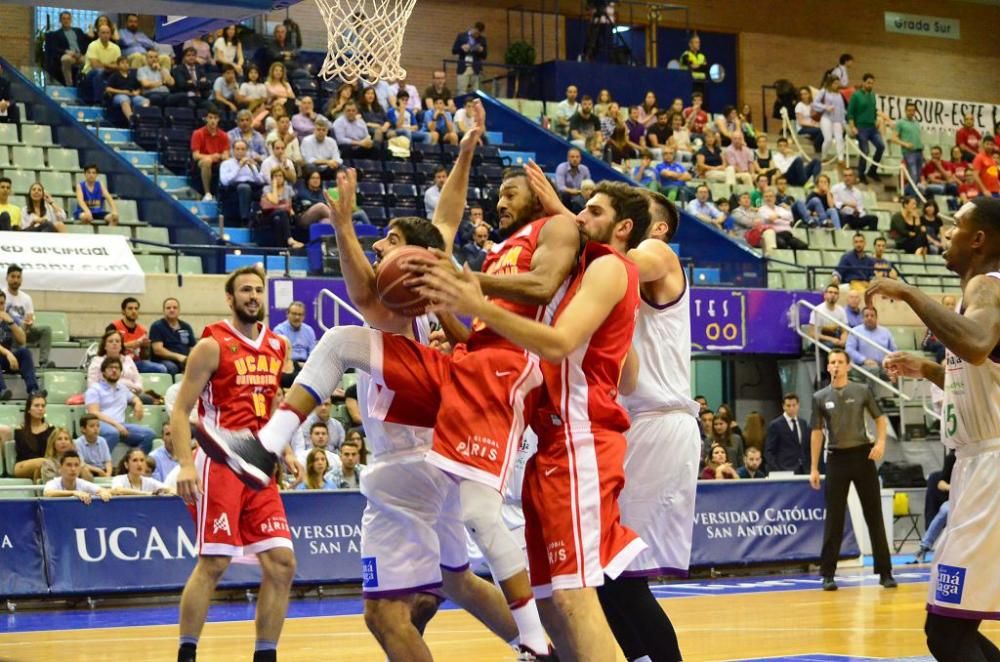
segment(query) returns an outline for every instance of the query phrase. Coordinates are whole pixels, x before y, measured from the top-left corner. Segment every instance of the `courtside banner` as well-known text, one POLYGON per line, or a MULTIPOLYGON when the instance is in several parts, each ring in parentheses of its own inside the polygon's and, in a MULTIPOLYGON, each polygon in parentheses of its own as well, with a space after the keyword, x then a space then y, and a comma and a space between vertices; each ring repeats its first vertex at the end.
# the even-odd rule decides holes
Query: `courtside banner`
POLYGON ((133 254, 127 239, 121 236, 105 234, 93 235, 29 232, 0 232, 0 270, 5 272, 9 264, 18 264, 24 271, 23 287, 27 291, 66 291, 96 293, 121 293, 140 294, 145 292, 145 276, 133 254))
MULTIPOLYGON (((826 512, 823 490, 813 490, 805 480, 766 479, 741 481, 706 481, 698 483, 691 566, 698 567, 784 561, 806 561, 820 559, 826 512)), ((841 548, 841 558, 857 557, 860 553, 853 531, 850 518, 846 518, 845 532, 841 548)))
POLYGON ((4 500, 0 517, 0 596, 31 595, 48 592, 43 560, 42 538, 37 519, 37 508, 35 500, 4 500))

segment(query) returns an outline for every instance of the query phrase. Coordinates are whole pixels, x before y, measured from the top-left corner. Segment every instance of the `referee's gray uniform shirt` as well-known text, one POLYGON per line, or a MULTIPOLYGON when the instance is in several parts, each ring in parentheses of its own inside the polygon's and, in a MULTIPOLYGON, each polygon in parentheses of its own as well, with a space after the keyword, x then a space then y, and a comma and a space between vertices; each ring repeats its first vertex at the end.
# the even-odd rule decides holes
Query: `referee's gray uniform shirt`
POLYGON ((867 385, 849 381, 843 388, 838 389, 830 385, 815 393, 813 397, 812 430, 822 429, 824 422, 828 433, 828 449, 835 451, 847 450, 860 446, 868 446, 872 444, 866 433, 864 410, 868 411, 874 420, 884 414, 867 385))

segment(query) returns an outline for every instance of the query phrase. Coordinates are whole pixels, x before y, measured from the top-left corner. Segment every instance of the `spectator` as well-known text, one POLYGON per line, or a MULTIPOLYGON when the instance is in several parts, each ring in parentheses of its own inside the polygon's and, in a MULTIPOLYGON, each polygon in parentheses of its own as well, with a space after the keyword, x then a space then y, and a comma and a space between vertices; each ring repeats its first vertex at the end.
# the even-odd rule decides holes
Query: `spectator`
POLYGON ((631 177, 642 186, 653 190, 657 190, 657 180, 655 168, 652 165, 652 156, 649 151, 643 150, 640 156, 640 163, 634 166, 631 173, 631 177))
POLYGON ((576 85, 569 85, 566 90, 566 95, 565 99, 559 102, 556 108, 555 121, 555 126, 556 132, 563 136, 569 136, 569 127, 571 118, 579 111, 580 105, 577 100, 578 96, 578 89, 576 85))
POLYGON ((652 90, 648 90, 644 97, 643 103, 638 106, 638 122, 647 130, 653 126, 658 120, 658 116, 661 111, 657 106, 657 99, 655 94, 652 90))
POLYGON ((437 70, 432 73, 432 83, 424 90, 423 99, 427 111, 433 109, 435 100, 441 99, 444 102, 446 110, 451 113, 455 113, 456 109, 452 93, 446 83, 446 75, 444 71, 437 70))
POLYGON ((43 497, 74 497, 86 504, 90 504, 93 496, 96 496, 106 503, 112 497, 109 491, 79 477, 81 469, 81 463, 78 453, 73 449, 63 454, 60 460, 60 477, 54 478, 45 484, 43 497))
MULTIPOLYGON (((296 135, 291 129, 291 119, 283 110, 275 114, 275 128, 268 133, 265 142, 273 152, 275 142, 279 140, 284 144, 284 155, 295 165, 296 173, 300 172, 305 163, 304 157, 301 151, 301 145, 296 135)), ((326 123, 327 135, 329 131, 329 121, 323 118, 326 123)), ((331 139, 331 145, 336 144, 331 139)), ((294 178, 288 183, 294 183, 294 178)))
POLYGON ((610 138, 615 129, 619 126, 625 126, 621 119, 621 113, 619 103, 612 101, 607 104, 607 110, 603 113, 599 112, 598 104, 594 106, 600 120, 601 128, 601 135, 606 139, 610 138))
MULTIPOLYGON (((645 136, 647 146, 654 148, 661 147, 667 144, 673 134, 672 121, 673 116, 669 114, 666 110, 659 110, 655 116, 655 123, 651 124, 646 130, 645 136)), ((681 117, 680 122, 684 121, 681 117)))
POLYGON ((863 323, 862 291, 855 289, 850 289, 846 295, 846 306, 843 308, 846 316, 846 324, 852 328, 863 323))
POLYGON ((929 245, 926 229, 922 224, 921 215, 917 207, 917 201, 915 197, 905 195, 901 201, 901 210, 893 214, 891 221, 891 228, 890 235, 895 239, 897 248, 909 254, 926 255, 929 245))
POLYGON ((854 90, 850 88, 849 73, 849 68, 854 64, 854 59, 852 55, 846 53, 839 56, 838 65, 829 71, 828 76, 836 79, 845 97, 845 102, 853 94, 854 90))
MULTIPOLYGON (((925 352, 934 354, 934 361, 940 364, 944 361, 946 353, 946 349, 943 343, 927 328, 921 344, 921 349, 925 352)), ((951 295, 944 295, 941 300, 941 305, 950 310, 955 310, 956 304, 956 298, 951 295)))
POLYGON ((600 118, 594 112, 593 99, 588 95, 584 95, 581 99, 578 112, 569 119, 569 126, 571 142, 578 148, 582 149, 586 148, 586 141, 592 136, 600 132, 601 128, 600 118))
POLYGON ((390 125, 395 133, 408 138, 413 142, 430 143, 431 139, 430 135, 419 127, 414 113, 407 108, 410 96, 405 90, 401 90, 396 97, 395 106, 389 109, 387 116, 390 125))
POLYGON ((879 325, 877 309, 870 306, 864 309, 864 324, 852 328, 846 347, 847 352, 852 362, 885 379, 886 374, 882 368, 882 360, 888 353, 897 351, 893 336, 888 329, 879 325), (876 347, 860 339, 865 338, 875 343, 876 347), (882 351, 877 348, 882 347, 886 351, 882 351))
POLYGON ((315 122, 319 116, 315 111, 313 98, 308 96, 304 96, 299 99, 298 106, 299 112, 292 116, 291 121, 291 127, 297 137, 301 141, 313 134, 315 129, 315 122))
POLYGON ((966 173, 969 168, 970 163, 966 162, 963 158, 962 151, 957 145, 951 147, 949 164, 960 184, 965 180, 966 173))
POLYGON ((67 217, 65 210, 46 192, 44 187, 41 183, 35 182, 29 187, 29 191, 26 197, 26 204, 21 213, 21 227, 22 231, 47 232, 66 232, 65 224, 67 217))
POLYGON ((789 190, 787 177, 781 175, 774 179, 775 187, 776 203, 782 207, 790 210, 795 218, 795 227, 804 224, 814 228, 819 222, 814 218, 806 205, 805 201, 795 199, 791 194, 789 190))
MULTIPOLYGON (((220 193, 224 198, 236 193, 240 223, 245 226, 249 224, 251 210, 253 202, 259 199, 264 182, 259 165, 253 157, 248 152, 248 143, 240 137, 232 142, 233 155, 221 163, 219 176, 220 188, 220 193)), ((239 131, 238 127, 233 131, 239 131)))
POLYGON ((84 178, 76 184, 76 198, 78 206, 74 214, 77 219, 84 223, 90 223, 96 220, 105 220, 110 225, 118 225, 118 213, 116 204, 109 191, 106 190, 98 179, 98 168, 96 164, 86 164, 83 169, 84 178))
MULTIPOLYGON (((324 184, 318 171, 308 170, 305 178, 298 183, 294 203, 297 219, 297 227, 304 229, 317 222, 330 223, 331 213, 330 207, 326 204, 324 184)), ((358 206, 356 194, 353 205, 352 222, 369 224, 369 219, 366 213, 358 206)), ((326 191, 334 201, 339 200, 339 190, 332 188, 326 191)), ((342 178, 346 178, 346 172, 341 168, 337 173, 337 182, 340 183, 342 178)))
POLYGON ((163 317, 152 324, 149 330, 152 359, 165 366, 168 373, 172 375, 182 373, 185 367, 187 358, 197 339, 193 329, 190 324, 179 318, 180 310, 179 300, 173 297, 169 297, 164 300, 162 305, 163 317))
POLYGON ((735 171, 731 166, 727 166, 724 162, 717 135, 712 129, 703 133, 704 143, 695 156, 695 173, 700 177, 712 182, 722 182, 731 186, 735 185, 735 171))
POLYGON ((331 468, 330 479, 337 489, 360 489, 362 476, 367 472, 367 467, 360 463, 360 445, 355 441, 345 441, 340 446, 339 463, 331 468))
POLYGON ((348 414, 349 422, 352 427, 358 427, 362 425, 362 419, 361 419, 357 393, 357 385, 355 384, 344 390, 344 404, 348 414))
POLYGON ((236 24, 232 24, 224 27, 213 45, 213 53, 216 65, 222 70, 227 65, 233 66, 237 75, 242 77, 244 72, 244 55, 236 24))
POLYGON ((751 202, 754 207, 760 207, 763 203, 764 193, 769 187, 769 183, 766 175, 758 175, 753 182, 754 186, 751 191, 751 202))
POLYGON ((599 90, 599 91, 594 104, 594 113, 600 118, 607 117, 610 106, 613 100, 611 93, 606 87, 599 90))
MULTIPOLYGON (((299 428, 297 437, 299 449, 308 449, 316 425, 324 426, 326 443, 323 447, 329 450, 337 450, 345 439, 345 431, 340 421, 332 417, 332 404, 328 399, 312 411, 299 428)), ((330 466, 334 466, 338 463, 333 459, 330 466)))
POLYGON ((276 25, 273 31, 273 37, 266 47, 265 59, 269 67, 273 68, 275 64, 282 65, 282 70, 293 70, 300 67, 299 59, 299 47, 289 35, 288 27, 283 23, 276 25))
POLYGON ((804 250, 809 247, 806 243, 794 236, 792 232, 793 213, 788 209, 777 204, 775 190, 769 188, 764 193, 764 202, 758 210, 758 217, 764 225, 764 229, 761 234, 761 241, 765 255, 769 254, 776 248, 785 249, 804 250))
MULTIPOLYGON (((926 562, 926 556, 934 547, 937 539, 945 529, 950 511, 950 491, 953 472, 956 460, 955 450, 950 450, 946 455, 942 472, 933 472, 928 478, 928 486, 933 485, 944 498, 944 502, 927 524, 925 533, 921 540, 916 554, 913 563, 922 564, 926 562), (931 483, 931 476, 937 475, 938 477, 935 483, 931 483)), ((928 492, 932 491, 929 486, 928 492)))
POLYGON ((795 107, 795 117, 797 128, 797 134, 807 136, 812 142, 815 155, 823 154, 824 136, 820 124, 822 113, 813 108, 813 99, 811 91, 807 85, 799 89, 799 101, 795 107))
POLYGON ((697 186, 695 193, 695 199, 688 204, 685 210, 703 222, 714 226, 721 231, 727 230, 732 228, 733 222, 711 202, 707 185, 701 184, 697 186))
POLYGON ((3 291, 6 299, 5 311, 13 318, 15 324, 21 327, 25 333, 28 345, 33 345, 39 347, 39 366, 52 369, 56 365, 49 360, 52 341, 52 334, 50 326, 36 325, 32 297, 21 289, 23 274, 22 268, 15 264, 9 264, 6 273, 6 287, 3 291))
POLYGON ((905 112, 905 118, 897 120, 895 124, 895 134, 890 137, 890 141, 900 144, 903 158, 909 178, 906 182, 903 192, 909 195, 917 195, 915 187, 920 180, 924 162, 920 123, 916 121, 916 105, 912 101, 906 103, 905 112))
POLYGON ((863 289, 867 286, 868 281, 873 277, 874 259, 865 253, 866 240, 864 235, 859 232, 852 237, 853 250, 845 253, 840 259, 836 269, 832 275, 832 281, 836 284, 847 282, 852 283, 852 287, 863 289))
POLYGON ((389 121, 384 108, 379 100, 374 87, 367 87, 362 92, 358 104, 358 108, 365 123, 370 137, 377 143, 382 143, 385 139, 395 137, 395 132, 391 130, 392 126, 389 121))
POLYGON ((270 65, 267 79, 265 82, 268 98, 272 111, 275 107, 280 106, 288 113, 291 107, 290 102, 295 101, 295 94, 287 78, 287 70, 286 65, 281 62, 275 62, 270 65))
POLYGON ((756 208, 752 208, 751 197, 748 192, 741 192, 737 198, 737 207, 729 214, 733 222, 731 232, 736 238, 748 241, 752 238, 759 246, 759 235, 756 231, 747 237, 748 232, 760 223, 756 208))
POLYGON ((279 139, 272 142, 270 146, 271 151, 271 155, 264 159, 260 167, 260 172, 261 178, 265 184, 270 182, 273 171, 277 170, 281 170, 284 176, 286 182, 295 183, 297 176, 294 162, 286 156, 286 146, 284 141, 279 139))
POLYGON ((313 448, 306 455, 305 460, 306 474, 303 480, 296 485, 294 489, 299 490, 330 490, 337 489, 336 485, 326 477, 330 470, 329 462, 327 458, 327 454, 322 448, 313 448))
POLYGON ((296 457, 301 464, 305 465, 307 456, 310 451, 317 449, 324 451, 330 468, 339 465, 339 457, 329 449, 330 441, 329 428, 326 422, 315 420, 311 421, 307 419, 300 428, 300 434, 293 436, 293 444, 298 440, 299 450, 295 451, 296 457))
POLYGON ((966 113, 963 117, 962 125, 956 134, 956 146, 960 150, 962 158, 965 162, 972 162, 979 153, 982 135, 975 126, 975 119, 972 113, 966 113))
MULTIPOLYGON (((419 93, 415 85, 407 83, 405 79, 399 79, 389 87, 391 101, 390 105, 395 107, 398 102, 398 98, 401 93, 405 92, 407 96, 407 109, 420 119, 424 110, 419 93)), ((342 99, 344 104, 353 97, 353 93, 348 99, 342 99)))
POLYGON ((17 372, 25 382, 25 386, 29 394, 39 392, 39 387, 36 376, 33 357, 30 351, 26 346, 27 337, 23 329, 15 322, 15 318, 6 310, 6 295, 0 290, 0 401, 6 401, 10 399, 12 394, 5 384, 3 377, 4 372, 17 372))
POLYGON ((480 224, 473 229, 473 240, 463 246, 464 260, 473 271, 481 271, 482 264, 493 244, 490 238, 490 232, 489 227, 485 224, 480 224))
POLYGON ((815 310, 811 311, 806 332, 818 342, 830 346, 841 348, 846 346, 848 333, 847 328, 847 318, 843 307, 837 304, 841 292, 836 284, 830 283, 824 290, 823 303, 815 310))
MULTIPOLYGON (((45 453, 45 461, 37 473, 36 482, 45 483, 59 475, 59 466, 62 456, 67 452, 77 450, 68 430, 60 426, 52 429, 47 441, 45 453)), ((80 477, 92 481, 94 474, 90 467, 85 463, 81 465, 80 477)))
POLYGON ((187 100, 187 104, 191 107, 200 107, 207 101, 212 85, 208 78, 204 65, 198 63, 197 51, 192 47, 186 47, 183 52, 182 62, 173 68, 171 75, 174 80, 174 94, 183 95, 187 100))
POLYGON ((231 65, 227 64, 222 67, 221 75, 216 78, 213 84, 213 101, 223 114, 227 122, 231 122, 238 110, 239 83, 236 78, 236 69, 231 65))
POLYGON ((60 28, 53 31, 51 41, 47 40, 54 48, 53 58, 58 60, 61 69, 64 85, 72 87, 78 83, 74 78, 75 68, 79 66, 84 66, 86 62, 83 54, 87 49, 89 39, 81 29, 72 25, 72 14, 68 11, 62 11, 59 16, 60 28))
POLYGON ((703 93, 696 91, 692 95, 692 106, 683 109, 682 116, 684 118, 686 127, 690 130, 693 135, 698 136, 704 133, 710 118, 707 112, 703 109, 704 97, 703 93))
POLYGON ((700 51, 700 38, 696 33, 691 35, 688 42, 688 49, 682 53, 679 59, 680 67, 685 70, 689 71, 692 78, 692 89, 703 94, 707 91, 706 86, 708 79, 709 66, 705 54, 700 51))
POLYGON ((105 78, 108 73, 116 69, 117 60, 121 57, 121 51, 118 45, 111 40, 112 32, 110 26, 102 26, 98 31, 97 38, 88 45, 85 56, 85 63, 82 71, 84 78, 80 88, 84 100, 92 102, 103 98, 105 83, 105 78))
POLYGON ((980 187, 977 181, 977 173, 971 166, 966 169, 964 182, 959 187, 959 203, 963 204, 981 195, 980 187))
POLYGON ((882 181, 877 172, 877 168, 881 162, 885 146, 880 134, 877 117, 877 103, 876 96, 873 92, 875 77, 870 73, 864 73, 861 87, 851 95, 846 114, 851 135, 857 138, 859 150, 863 156, 859 163, 859 175, 861 182, 867 184, 867 177, 871 177, 876 182, 882 181), (868 162, 868 145, 870 141, 875 147, 873 161, 868 162))
POLYGON ((210 40, 212 35, 206 34, 199 37, 186 40, 182 45, 182 51, 186 51, 189 48, 194 49, 196 57, 196 63, 200 66, 207 68, 212 64, 213 60, 210 40))
POLYGON ((152 105, 159 107, 174 106, 182 106, 187 104, 187 97, 184 93, 178 94, 173 93, 171 88, 176 88, 176 82, 171 74, 169 64, 169 56, 165 66, 161 61, 162 56, 157 50, 148 50, 145 56, 144 64, 136 71, 136 77, 142 89, 142 96, 148 99, 152 105))
MULTIPOLYGON (((139 29, 139 17, 135 14, 126 14, 125 28, 119 32, 119 44, 122 50, 122 55, 129 59, 129 66, 135 70, 146 65, 146 56, 149 51, 157 52, 158 44, 139 29)), ((162 67, 170 67, 170 56, 165 54, 161 55, 157 53, 162 67)))
POLYGON ((484 35, 485 27, 482 22, 476 22, 471 28, 464 32, 458 34, 452 48, 452 54, 457 56, 459 61, 457 65, 457 91, 459 95, 479 89, 483 64, 487 56, 487 41, 484 35))
POLYGON ((940 216, 940 210, 935 200, 927 199, 922 206, 921 224, 926 228, 926 234, 929 244, 929 252, 933 254, 940 254, 945 251, 942 234, 944 222, 940 216))
POLYGON ((703 444, 703 454, 707 455, 710 448, 710 442, 713 433, 714 415, 713 411, 705 406, 699 413, 699 419, 701 427, 701 436, 703 444))
POLYGON ((271 172, 270 186, 265 187, 260 203, 263 222, 270 225, 274 231, 276 246, 287 246, 293 250, 301 250, 305 245, 293 237, 291 233, 292 224, 295 220, 292 204, 294 192, 291 186, 287 183, 282 169, 275 168, 271 172))
POLYGON ((121 496, 166 495, 172 493, 164 483, 152 477, 145 475, 147 464, 147 455, 141 448, 131 448, 121 460, 117 468, 117 474, 111 481, 111 491, 114 496, 121 496))
POLYGON ((20 120, 19 110, 17 105, 11 95, 11 90, 10 81, 4 77, 2 67, 0 67, 0 123, 10 123, 17 124, 20 120))
MULTIPOLYGON (((742 129, 742 123, 737 110, 735 106, 729 105, 724 108, 722 114, 717 117, 713 124, 715 129, 719 135, 723 146, 727 147, 731 144, 733 136, 737 133, 744 134, 744 144, 749 144, 742 129)), ((756 147, 753 143, 750 147, 756 147)))
POLYGON ((582 210, 586 202, 582 195, 581 186, 583 180, 592 178, 588 167, 582 163, 582 152, 574 146, 567 151, 567 160, 557 166, 555 172, 555 187, 564 205, 571 210, 577 213, 582 210))
POLYGON ((729 451, 723 446, 716 445, 712 446, 704 468, 700 474, 699 478, 703 480, 728 479, 739 479, 740 477, 737 470, 731 465, 729 451))
POLYGON ((305 316, 305 304, 299 301, 295 301, 287 308, 287 319, 274 327, 274 332, 285 337, 291 347, 291 357, 295 368, 294 372, 288 374, 289 387, 303 366, 317 343, 316 335, 312 327, 304 322, 305 316))
POLYGON ((25 403, 23 424, 14 431, 15 451, 14 477, 35 479, 45 461, 45 453, 48 440, 54 428, 45 420, 46 406, 46 397, 41 394, 28 395, 25 403))
POLYGON ((621 172, 627 173, 627 161, 636 158, 639 154, 635 146, 628 138, 626 127, 622 125, 617 125, 613 131, 609 139, 605 142, 603 150, 603 160, 617 170, 621 172))
POLYGON ((971 169, 982 195, 995 198, 1000 197, 1000 179, 998 179, 998 166, 996 154, 997 149, 994 136, 987 136, 982 140, 980 153, 973 160, 971 169))
POLYGON ((841 226, 839 212, 836 207, 835 200, 831 190, 829 177, 821 173, 816 179, 816 186, 810 193, 806 201, 806 207, 811 217, 812 221, 806 220, 811 225, 820 225, 824 227, 833 227, 839 230, 841 226))
POLYGON ((110 106, 119 108, 124 116, 127 123, 131 123, 133 112, 133 107, 149 107, 150 100, 141 95, 142 85, 138 80, 135 71, 129 69, 128 59, 123 56, 116 61, 116 67, 113 71, 109 71, 106 80, 105 94, 110 106))
POLYGON ((768 470, 762 466, 762 454, 759 448, 752 447, 746 447, 743 456, 743 465, 736 471, 740 479, 763 479, 768 477, 768 470))
MULTIPOLYGON (((477 101, 476 97, 470 95, 466 97, 464 106, 455 113, 453 120, 456 130, 460 137, 464 135, 475 127, 477 123, 476 117, 475 106, 477 101)), ((484 136, 480 135, 478 145, 482 145, 484 140, 484 136)))
POLYGON ((753 159, 756 166, 756 171, 767 176, 769 182, 774 180, 775 175, 778 174, 778 170, 774 163, 773 153, 768 144, 768 138, 765 133, 757 137, 757 146, 753 153, 753 159))
POLYGON ((134 361, 139 372, 156 373, 166 373, 167 369, 158 363, 143 359, 143 355, 149 355, 150 342, 146 328, 137 321, 139 316, 140 304, 135 297, 126 297, 121 304, 122 318, 109 324, 105 331, 117 330, 124 341, 124 350, 134 361))
POLYGON ((314 134, 305 138, 302 142, 301 149, 304 162, 314 169, 319 171, 323 179, 332 179, 336 177, 336 173, 341 163, 341 156, 336 140, 328 139, 329 123, 325 117, 318 117, 315 123, 314 134))
POLYGON ((690 200, 692 193, 685 183, 692 179, 691 175, 684 166, 674 160, 675 152, 672 147, 668 146, 663 149, 663 162, 657 165, 656 170, 660 192, 667 196, 672 200, 679 200, 685 204, 690 200))
POLYGON ((892 262, 887 259, 884 255, 887 240, 883 237, 879 237, 874 240, 873 265, 872 265, 874 276, 879 277, 896 279, 898 274, 892 262))
POLYGON ((921 187, 928 195, 942 195, 957 196, 959 181, 955 173, 955 167, 949 162, 943 160, 943 153, 941 147, 935 145, 930 148, 931 157, 922 168, 920 180, 921 187))
MULTIPOLYGON (((331 118, 336 119, 344 112, 346 105, 354 100, 356 92, 355 86, 350 83, 343 83, 338 87, 335 95, 330 100, 326 108, 326 115, 331 118)), ((421 112, 419 108, 413 112, 421 112)))
POLYGON ((846 166, 845 157, 844 122, 846 118, 845 101, 840 92, 840 80, 835 76, 829 75, 824 83, 823 89, 812 104, 813 111, 821 114, 820 120, 820 126, 823 136, 823 151, 822 156, 828 152, 831 146, 835 148, 836 157, 839 170, 846 166))
POLYGON ((458 135, 455 128, 451 113, 447 111, 444 101, 442 99, 438 99, 433 102, 433 109, 423 112, 424 126, 431 137, 430 144, 445 143, 454 145, 458 145, 458 135))
POLYGON ((269 110, 267 88, 261 80, 261 73, 257 65, 251 64, 247 70, 246 79, 240 85, 238 97, 238 103, 250 112, 254 113, 263 108, 264 110, 254 126, 258 126, 269 110))
POLYGON ((89 469, 93 475, 108 477, 112 476, 112 462, 109 447, 104 437, 100 436, 100 420, 95 414, 83 414, 79 422, 81 434, 75 441, 75 449, 83 462, 89 469))
POLYGON ((345 107, 344 113, 333 122, 333 129, 336 142, 341 148, 346 156, 353 158, 373 158, 378 156, 375 149, 375 142, 369 132, 369 127, 359 112, 357 104, 351 100, 345 107))
POLYGON ((731 139, 731 144, 723 150, 723 160, 726 166, 733 168, 736 181, 743 184, 750 185, 757 170, 757 165, 755 161, 753 151, 745 144, 743 134, 738 131, 733 131, 731 139))
POLYGON ((831 190, 838 212, 841 223, 854 230, 877 230, 878 217, 867 213, 864 208, 863 195, 856 185, 856 171, 852 168, 846 168, 843 173, 843 181, 834 186, 831 190))
POLYGON ((221 162, 226 159, 229 153, 229 139, 227 134, 219 128, 220 115, 216 109, 210 108, 207 112, 205 125, 192 133, 190 144, 193 155, 195 172, 200 174, 200 182, 204 193, 203 200, 208 201, 214 200, 212 192, 219 177, 221 162))
POLYGON ((424 201, 425 211, 427 218, 432 218, 437 207, 443 187, 448 177, 448 170, 442 166, 440 166, 435 170, 433 183, 428 187, 424 193, 424 201))
POLYGON ((763 453, 766 430, 766 422, 761 414, 757 411, 753 410, 745 417, 742 435, 744 439, 745 448, 755 448, 763 453))
POLYGON ((0 231, 7 231, 20 229, 21 221, 21 209, 10 201, 10 196, 12 185, 12 181, 6 177, 0 177, 0 231))
POLYGON ((726 415, 721 414, 717 412, 713 420, 712 434, 710 443, 712 447, 721 446, 726 449, 728 457, 737 459, 737 468, 742 460, 744 448, 744 443, 742 437, 735 431, 731 419, 726 415))
POLYGON ((100 420, 100 434, 105 438, 112 450, 121 441, 131 446, 140 446, 146 452, 151 451, 154 434, 150 428, 136 423, 125 423, 126 410, 130 402, 133 406, 135 419, 141 422, 143 415, 142 401, 125 386, 119 383, 122 367, 122 360, 111 357, 105 357, 101 364, 102 380, 87 389, 84 398, 88 413, 95 414, 100 420))
POLYGON ((153 478, 161 482, 166 482, 166 478, 174 469, 178 463, 173 451, 173 445, 172 434, 169 422, 164 422, 162 427, 161 438, 163 445, 153 450, 149 455, 149 459, 154 460, 156 464, 156 467, 152 474, 153 478))
POLYGON ((790 471, 800 474, 806 473, 809 467, 811 429, 807 421, 799 416, 799 398, 795 393, 789 393, 784 396, 782 405, 784 413, 769 422, 765 444, 765 461, 769 472, 790 471))
POLYGON ((795 154, 791 149, 787 138, 781 136, 777 142, 777 152, 773 157, 773 163, 779 173, 787 177, 790 185, 795 186, 803 186, 811 179, 817 183, 822 169, 822 164, 818 158, 811 159, 807 164, 801 156, 795 154))

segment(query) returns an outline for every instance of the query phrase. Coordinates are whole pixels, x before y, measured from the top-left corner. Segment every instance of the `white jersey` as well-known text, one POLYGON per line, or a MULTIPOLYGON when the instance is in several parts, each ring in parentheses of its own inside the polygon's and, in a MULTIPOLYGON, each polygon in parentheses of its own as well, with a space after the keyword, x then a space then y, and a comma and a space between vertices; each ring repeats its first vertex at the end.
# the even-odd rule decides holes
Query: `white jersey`
POLYGON ((685 277, 684 291, 678 299, 663 306, 650 303, 643 297, 641 301, 632 343, 639 359, 639 369, 637 385, 633 393, 621 399, 630 416, 644 412, 673 410, 678 409, 687 411, 696 416, 699 410, 698 404, 692 400, 690 385, 691 343, 690 304, 690 289, 685 277))
MULTIPOLYGON (((424 428, 384 422, 372 413, 380 406, 380 390, 383 397, 389 392, 381 388, 371 379, 369 374, 358 370, 358 402, 366 437, 366 444, 370 454, 369 465, 399 454, 424 453, 432 447, 433 429, 424 428)), ((430 316, 424 315, 413 319, 413 331, 415 340, 422 344, 429 344, 432 320, 430 316)))
MULTIPOLYGON (((1000 346, 997 346, 983 364, 977 366, 967 363, 950 351, 946 351, 943 417, 943 443, 950 448, 960 449, 982 441, 1000 439, 1000 346)), ((1000 280, 1000 272, 991 272, 989 276, 1000 280)), ((956 312, 963 312, 962 301, 956 305, 956 312)))

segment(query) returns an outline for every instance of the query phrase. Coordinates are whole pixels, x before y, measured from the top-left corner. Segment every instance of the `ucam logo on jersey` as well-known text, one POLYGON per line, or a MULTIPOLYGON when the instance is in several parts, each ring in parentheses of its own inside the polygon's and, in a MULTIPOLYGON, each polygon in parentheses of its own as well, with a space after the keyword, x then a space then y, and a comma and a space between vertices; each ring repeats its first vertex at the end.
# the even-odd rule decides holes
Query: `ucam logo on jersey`
POLYGON ((953 604, 961 604, 962 595, 964 588, 964 584, 966 572, 966 568, 939 564, 937 567, 937 573, 935 589, 935 601, 953 604))
POLYGON ((374 557, 361 557, 362 571, 362 588, 378 588, 378 580, 377 559, 374 557))

